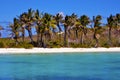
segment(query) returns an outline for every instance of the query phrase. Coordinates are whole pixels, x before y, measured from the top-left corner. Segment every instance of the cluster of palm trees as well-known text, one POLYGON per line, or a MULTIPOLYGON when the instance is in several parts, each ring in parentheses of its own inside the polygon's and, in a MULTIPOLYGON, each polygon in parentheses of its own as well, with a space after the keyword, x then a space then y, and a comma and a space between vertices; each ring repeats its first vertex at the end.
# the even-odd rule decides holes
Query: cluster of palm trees
MULTIPOLYGON (((46 43, 50 41, 57 36, 59 36, 55 34, 60 34, 61 36, 57 39, 63 40, 63 46, 66 47, 67 47, 69 43, 68 40, 69 38, 70 40, 74 32, 74 37, 76 44, 84 44, 87 37, 87 35, 88 31, 92 31, 93 35, 93 38, 96 42, 95 47, 98 47, 99 45, 99 40, 101 31, 103 31, 103 28, 101 20, 102 20, 102 16, 101 15, 93 16, 93 20, 90 20, 89 16, 83 15, 79 17, 75 14, 67 15, 63 16, 62 14, 58 13, 56 15, 52 15, 48 13, 40 13, 39 10, 36 10, 28 9, 28 11, 23 13, 18 17, 13 19, 13 24, 10 25, 11 30, 12 28, 12 33, 14 34, 14 38, 16 43, 16 45, 20 43, 19 42, 18 40, 20 36, 20 32, 21 33, 21 37, 23 42, 25 41, 25 30, 29 31, 28 32, 31 44, 35 45, 35 40, 34 42, 32 31, 34 27, 36 29, 37 37, 37 47, 45 47, 46 43), (90 27, 90 24, 92 24, 92 27, 90 27), (62 37, 63 39, 60 38, 62 37)), ((108 44, 111 45, 112 45, 111 38, 111 33, 113 28, 118 30, 119 28, 120 30, 120 14, 116 14, 115 16, 111 15, 107 18, 107 24, 104 26, 107 26, 108 32, 108 44)))

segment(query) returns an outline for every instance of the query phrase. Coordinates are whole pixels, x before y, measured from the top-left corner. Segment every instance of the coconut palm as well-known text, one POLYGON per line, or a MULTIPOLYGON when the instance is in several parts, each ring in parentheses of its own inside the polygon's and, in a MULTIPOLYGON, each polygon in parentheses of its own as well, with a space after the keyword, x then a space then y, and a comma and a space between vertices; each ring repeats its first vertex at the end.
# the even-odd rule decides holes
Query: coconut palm
POLYGON ((43 36, 45 29, 45 27, 43 25, 43 21, 42 20, 43 14, 38 12, 40 11, 38 10, 37 9, 34 16, 34 20, 36 23, 37 24, 35 28, 36 28, 37 36, 37 41, 38 45, 36 46, 41 47, 45 46, 42 44, 44 44, 43 41, 43 36))
POLYGON ((66 15, 64 21, 63 19, 64 29, 64 45, 66 48, 67 44, 68 40, 67 42, 67 37, 70 38, 71 34, 70 30, 74 28, 76 26, 75 22, 76 24, 77 19, 77 15, 73 13, 72 15, 69 15, 71 16, 66 15))
POLYGON ((20 15, 19 17, 21 28, 22 36, 22 40, 24 43, 25 35, 25 21, 26 13, 24 13, 20 15))
POLYGON ((76 39, 76 43, 78 43, 78 39, 79 35, 78 34, 80 30, 81 32, 81 26, 82 26, 78 18, 75 23, 73 28, 75 35, 76 39))
POLYGON ((54 18, 52 17, 53 16, 47 13, 44 13, 42 19, 42 25, 44 29, 44 32, 47 42, 51 40, 51 36, 52 32, 51 30, 52 28, 56 28, 56 22, 54 18))
POLYGON ((56 24, 59 30, 59 32, 62 32, 62 30, 60 26, 61 21, 62 23, 63 18, 62 14, 58 13, 57 13, 54 17, 56 21, 56 24))
POLYGON ((69 26, 70 28, 71 21, 71 17, 67 15, 66 14, 64 21, 63 20, 64 28, 64 45, 66 48, 67 44, 67 38, 68 34, 67 31, 69 26))
POLYGON ((98 47, 99 43, 100 33, 101 25, 100 27, 101 23, 100 20, 101 22, 102 18, 100 15, 95 16, 97 17, 93 17, 94 27, 94 38, 96 42, 95 47, 98 47))
POLYGON ((116 14, 116 22, 117 28, 116 32, 117 30, 117 34, 118 38, 117 36, 118 40, 118 44, 120 44, 120 14, 116 14))
POLYGON ((112 45, 111 38, 111 34, 112 28, 116 26, 116 23, 115 16, 111 15, 107 18, 107 22, 109 29, 108 37, 109 35, 108 39, 109 38, 108 44, 109 42, 109 45, 112 45))
POLYGON ((13 29, 11 31, 13 32, 15 41, 17 46, 18 42, 19 32, 20 27, 19 20, 16 18, 15 17, 13 22, 15 22, 9 26, 11 27, 9 28, 13 29))
POLYGON ((120 27, 120 14, 116 14, 116 16, 117 26, 120 27))
POLYGON ((75 27, 75 23, 77 19, 77 15, 73 13, 73 14, 69 16, 69 23, 70 21, 69 26, 67 31, 68 33, 68 38, 70 38, 71 34, 71 30, 75 27))
POLYGON ((87 32, 87 26, 90 22, 89 17, 85 15, 82 15, 79 20, 80 20, 80 22, 82 26, 81 27, 82 31, 80 43, 83 44, 84 38, 83 36, 86 36, 87 32))
POLYGON ((33 10, 32 9, 28 9, 28 12, 25 12, 20 15, 20 21, 23 26, 22 27, 23 34, 22 34, 24 38, 24 31, 26 28, 26 31, 27 29, 32 45, 34 41, 33 40, 32 36, 32 32, 33 18, 33 10))
POLYGON ((80 22, 78 20, 78 16, 74 13, 73 12, 69 19, 70 20, 70 24, 68 28, 68 33, 69 31, 68 38, 72 35, 71 34, 70 30, 75 30, 76 42, 77 44, 78 42, 78 31, 80 26, 80 22))
MULTIPOLYGON (((0 31, 2 30, 4 30, 4 29, 1 25, 0 27, 0 31)), ((1 32, 0 33, 0 39, 2 35, 1 32)))

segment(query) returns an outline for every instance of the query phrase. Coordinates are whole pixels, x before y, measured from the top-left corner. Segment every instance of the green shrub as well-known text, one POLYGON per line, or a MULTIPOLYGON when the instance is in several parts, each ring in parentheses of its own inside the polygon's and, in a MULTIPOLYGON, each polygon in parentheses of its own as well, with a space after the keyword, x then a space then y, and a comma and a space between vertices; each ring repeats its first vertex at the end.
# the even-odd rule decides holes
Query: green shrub
POLYGON ((20 48, 27 48, 25 49, 33 48, 33 45, 29 43, 25 42, 24 43, 22 42, 20 43, 15 47, 20 48))
POLYGON ((0 48, 5 48, 6 47, 5 43, 1 42, 0 43, 0 48))
POLYGON ((11 43, 10 46, 12 48, 27 48, 25 49, 33 48, 33 45, 26 42, 22 43, 24 42, 21 42, 16 45, 16 43, 11 43))
POLYGON ((104 43, 103 44, 102 42, 101 47, 109 48, 111 46, 106 42, 104 43))
POLYGON ((33 45, 31 44, 24 44, 24 48, 29 49, 33 48, 33 45))
POLYGON ((59 48, 63 46, 59 41, 50 41, 49 43, 48 41, 47 47, 54 48, 59 48))
POLYGON ((92 47, 87 44, 82 44, 70 43, 70 47, 77 48, 89 48, 92 47))
POLYGON ((6 39, 0 39, 0 48, 9 48, 9 47, 12 42, 12 40, 6 39))

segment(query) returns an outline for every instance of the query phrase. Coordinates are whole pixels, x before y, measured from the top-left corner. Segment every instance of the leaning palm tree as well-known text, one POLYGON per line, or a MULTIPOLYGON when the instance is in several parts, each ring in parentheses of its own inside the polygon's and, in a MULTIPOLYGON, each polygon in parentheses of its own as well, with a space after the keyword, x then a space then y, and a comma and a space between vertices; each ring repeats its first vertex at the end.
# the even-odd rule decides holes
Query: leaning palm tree
POLYGON ((26 28, 26 31, 27 29, 32 45, 34 41, 33 40, 32 36, 32 32, 33 18, 33 10, 32 9, 28 9, 28 12, 25 12, 20 15, 20 21, 23 26, 22 27, 22 31, 23 33, 22 34, 24 39, 24 31, 26 28))
POLYGON ((101 22, 100 22, 102 19, 103 18, 99 15, 95 16, 97 17, 93 17, 94 27, 94 38, 96 42, 95 47, 98 47, 99 43, 100 34, 99 33, 101 28, 100 24, 101 26, 101 22))
POLYGON ((77 15, 73 13, 73 14, 69 16, 69 23, 70 21, 69 26, 67 31, 68 33, 68 39, 71 35, 71 30, 75 27, 75 23, 77 19, 77 15))
POLYGON ((116 31, 118 42, 119 46, 120 44, 120 14, 116 14, 116 31))
POLYGON ((16 18, 15 17, 13 22, 15 22, 9 26, 11 27, 9 28, 13 29, 11 31, 13 32, 15 41, 17 46, 18 42, 19 32, 20 27, 19 20, 16 18))
MULTIPOLYGON (((0 27, 0 31, 2 30, 4 30, 4 29, 1 25, 0 27)), ((0 39, 2 35, 2 34, 1 31, 0 33, 0 39)))
POLYGON ((44 44, 43 40, 43 36, 45 29, 45 27, 43 25, 43 21, 42 20, 43 14, 38 12, 40 11, 38 10, 36 10, 34 17, 34 21, 36 22, 36 26, 35 26, 37 34, 37 42, 38 46, 37 44, 38 47, 43 47, 44 45, 42 44, 44 44))
POLYGON ((74 25, 73 29, 75 34, 76 42, 77 44, 78 42, 79 33, 78 35, 79 31, 81 31, 81 26, 82 26, 80 21, 78 20, 80 19, 77 19, 74 25))
POLYGON ((60 26, 61 21, 62 23, 63 18, 62 14, 58 13, 54 16, 55 21, 56 19, 56 24, 59 30, 59 32, 62 32, 62 30, 60 26))
POLYGON ((26 13, 22 13, 19 17, 21 28, 22 36, 22 40, 24 43, 25 35, 25 29, 26 23, 25 25, 26 21, 26 16, 27 14, 26 13))
POLYGON ((116 21, 118 29, 120 28, 120 14, 116 14, 116 21))
POLYGON ((79 20, 80 20, 80 22, 82 26, 81 27, 82 31, 80 43, 83 44, 84 39, 83 36, 86 36, 87 32, 87 26, 90 22, 89 17, 85 15, 82 15, 79 20))
POLYGON ((110 46, 112 45, 111 38, 111 34, 112 28, 116 26, 116 23, 115 16, 111 15, 107 18, 107 22, 109 29, 109 35, 108 33, 109 38, 108 36, 109 41, 108 42, 110 46))
POLYGON ((44 29, 44 33, 46 37, 46 40, 49 40, 47 42, 51 40, 51 36, 52 32, 51 29, 56 28, 56 22, 54 18, 52 17, 53 16, 47 13, 44 13, 42 19, 42 25, 44 29))
POLYGON ((63 20, 64 28, 64 45, 66 48, 67 44, 67 39, 68 33, 67 32, 69 25, 70 27, 71 21, 71 17, 67 15, 66 14, 64 21, 63 20))

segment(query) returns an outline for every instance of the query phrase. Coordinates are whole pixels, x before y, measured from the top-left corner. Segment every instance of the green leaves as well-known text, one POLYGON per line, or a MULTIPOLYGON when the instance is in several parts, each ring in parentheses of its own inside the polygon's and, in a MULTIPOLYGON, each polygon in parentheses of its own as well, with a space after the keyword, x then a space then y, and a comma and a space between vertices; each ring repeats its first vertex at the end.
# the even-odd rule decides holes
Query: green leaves
POLYGON ((82 25, 83 26, 87 26, 90 22, 89 17, 85 16, 87 15, 82 15, 79 20, 80 20, 80 21, 82 25))
POLYGON ((100 15, 97 15, 94 20, 94 28, 99 27, 100 27, 101 23, 100 20, 101 22, 102 18, 100 15))

